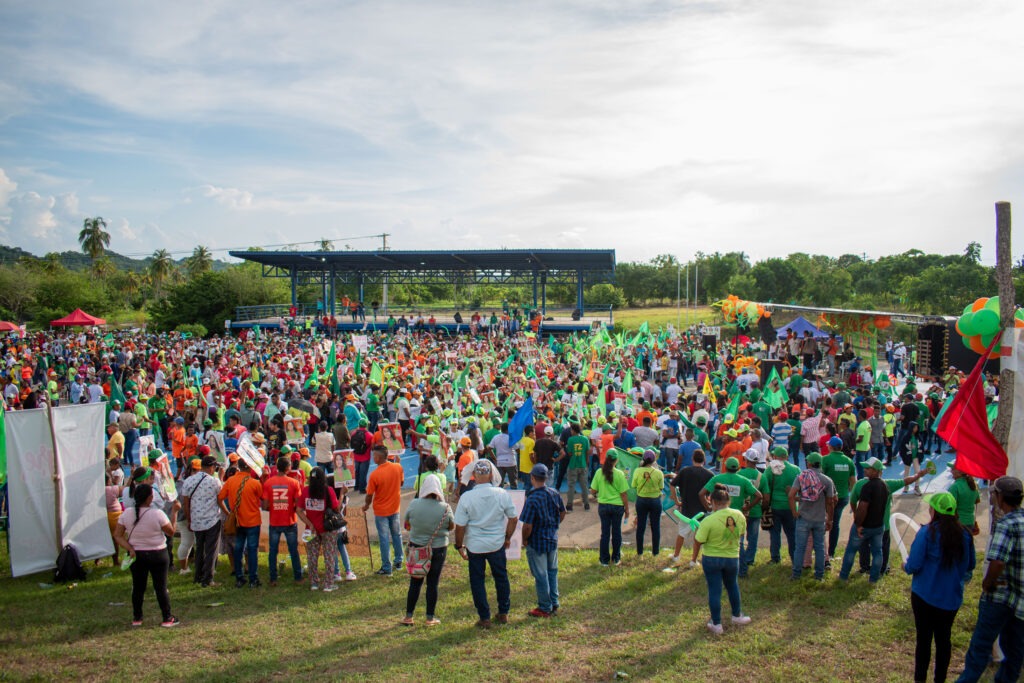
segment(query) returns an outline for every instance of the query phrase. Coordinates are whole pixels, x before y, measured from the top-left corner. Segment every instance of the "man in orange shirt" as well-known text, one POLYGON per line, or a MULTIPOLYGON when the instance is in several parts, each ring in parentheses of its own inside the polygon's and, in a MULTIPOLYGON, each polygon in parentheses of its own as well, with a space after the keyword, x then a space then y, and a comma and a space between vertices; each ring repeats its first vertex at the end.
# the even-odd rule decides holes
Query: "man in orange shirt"
POLYGON ((245 550, 248 565, 249 583, 251 588, 259 587, 261 583, 258 577, 258 544, 261 522, 261 512, 263 489, 259 481, 262 471, 261 467, 243 457, 236 462, 240 470, 225 483, 217 497, 223 514, 228 515, 231 509, 237 507, 237 528, 233 555, 237 589, 244 586, 242 557, 245 550))
POLYGON ((378 536, 382 567, 375 573, 385 576, 391 576, 392 572, 391 548, 394 548, 394 568, 399 571, 402 567, 402 538, 399 523, 401 504, 401 487, 404 481, 404 470, 400 464, 389 462, 387 448, 381 445, 373 448, 373 459, 377 468, 370 474, 365 501, 362 510, 364 514, 372 504, 378 536))
POLYGON ((287 455, 277 458, 277 474, 267 479, 263 486, 263 508, 269 511, 269 559, 270 585, 275 586, 277 582, 277 559, 281 534, 285 536, 292 565, 294 581, 299 582, 302 578, 302 567, 298 550, 298 536, 296 512, 297 503, 301 494, 301 488, 296 480, 289 476, 291 462, 287 455))
POLYGON ((723 445, 721 447, 719 454, 719 459, 722 464, 730 457, 736 457, 738 461, 745 451, 741 441, 738 438, 738 432, 734 429, 729 429, 722 434, 723 445))

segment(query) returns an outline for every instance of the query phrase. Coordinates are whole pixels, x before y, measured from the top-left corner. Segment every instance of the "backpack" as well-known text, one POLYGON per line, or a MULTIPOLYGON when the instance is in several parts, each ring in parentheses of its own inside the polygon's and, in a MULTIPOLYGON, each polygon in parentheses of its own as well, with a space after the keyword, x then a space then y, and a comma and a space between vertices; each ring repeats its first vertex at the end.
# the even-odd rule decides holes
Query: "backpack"
POLYGON ((825 489, 825 485, 820 479, 818 475, 811 470, 805 470, 797 477, 796 482, 799 487, 801 500, 809 502, 817 501, 821 496, 825 489))
POLYGON ((367 433, 365 429, 359 428, 350 436, 350 445, 354 452, 361 455, 366 449, 366 435, 367 433))
POLYGON ((85 580, 87 576, 86 572, 83 567, 76 549, 73 545, 68 544, 63 547, 56 561, 56 568, 54 574, 54 581, 58 583, 63 583, 73 581, 85 580))

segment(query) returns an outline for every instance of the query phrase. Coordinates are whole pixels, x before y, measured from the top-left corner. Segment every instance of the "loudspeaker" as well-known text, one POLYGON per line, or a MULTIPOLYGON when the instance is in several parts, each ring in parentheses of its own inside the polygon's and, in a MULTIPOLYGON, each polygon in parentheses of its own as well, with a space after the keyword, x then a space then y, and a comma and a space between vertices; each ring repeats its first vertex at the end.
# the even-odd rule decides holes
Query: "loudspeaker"
POLYGON ((709 351, 714 352, 717 346, 717 339, 715 335, 710 335, 706 334, 702 336, 701 345, 703 349, 709 351))
POLYGON ((778 372, 780 379, 782 376, 783 362, 779 360, 774 360, 764 359, 760 361, 760 381, 762 389, 766 387, 767 381, 774 369, 778 372))

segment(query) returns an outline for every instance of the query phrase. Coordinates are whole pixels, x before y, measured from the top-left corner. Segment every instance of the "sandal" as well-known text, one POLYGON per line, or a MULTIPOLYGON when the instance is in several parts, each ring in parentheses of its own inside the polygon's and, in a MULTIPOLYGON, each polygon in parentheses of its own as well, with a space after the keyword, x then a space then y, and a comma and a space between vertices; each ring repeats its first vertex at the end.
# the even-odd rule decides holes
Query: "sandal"
POLYGON ((414 621, 412 617, 404 617, 400 622, 401 625, 408 626, 412 626, 414 625, 414 621))

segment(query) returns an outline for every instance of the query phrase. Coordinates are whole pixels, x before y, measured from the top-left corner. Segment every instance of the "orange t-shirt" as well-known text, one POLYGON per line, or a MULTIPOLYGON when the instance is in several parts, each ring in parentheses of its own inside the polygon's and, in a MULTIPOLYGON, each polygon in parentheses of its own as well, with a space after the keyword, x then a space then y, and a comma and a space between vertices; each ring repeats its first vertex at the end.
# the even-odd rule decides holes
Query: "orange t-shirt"
POLYGON ((248 479, 243 490, 237 512, 237 525, 241 527, 261 526, 261 506, 263 494, 263 488, 258 478, 251 473, 238 472, 226 481, 217 498, 225 503, 230 510, 235 504, 243 480, 248 479))
POLYGON ((741 459, 745 452, 742 442, 734 440, 722 446, 719 456, 721 461, 724 462, 729 457, 734 457, 741 459))
POLYGON ((401 487, 404 480, 404 471, 401 465, 394 463, 384 462, 375 469, 370 475, 367 487, 367 493, 373 495, 372 506, 375 517, 384 517, 399 513, 401 508, 401 487))
POLYGON ((173 424, 169 431, 172 448, 172 456, 176 459, 181 458, 185 443, 185 437, 186 433, 184 428, 173 424))
POLYGON ((184 442, 183 453, 183 457, 187 459, 197 456, 198 446, 198 436, 194 434, 190 436, 186 434, 184 442))
POLYGON ((456 465, 458 476, 461 482, 461 476, 464 469, 467 465, 471 463, 478 457, 474 450, 470 449, 461 454, 456 465))
POLYGON ((599 450, 599 463, 603 466, 607 452, 614 446, 614 434, 610 433, 606 433, 601 435, 599 450))

